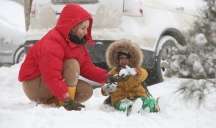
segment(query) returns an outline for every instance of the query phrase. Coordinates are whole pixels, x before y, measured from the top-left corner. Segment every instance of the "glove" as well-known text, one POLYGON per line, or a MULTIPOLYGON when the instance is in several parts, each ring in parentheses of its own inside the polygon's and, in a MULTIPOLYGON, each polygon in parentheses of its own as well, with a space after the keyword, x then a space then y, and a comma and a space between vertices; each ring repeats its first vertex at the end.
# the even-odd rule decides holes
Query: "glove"
POLYGON ((69 111, 74 110, 79 111, 83 108, 85 108, 85 106, 80 103, 76 102, 73 100, 67 100, 69 101, 65 101, 63 105, 64 108, 69 111))
POLYGON ((119 76, 124 77, 131 75, 136 75, 137 73, 135 68, 132 68, 128 66, 126 66, 126 67, 120 70, 119 72, 119 76))
POLYGON ((118 74, 116 74, 116 75, 108 77, 107 82, 108 83, 113 83, 117 82, 119 78, 118 74))
POLYGON ((74 102, 76 91, 76 86, 69 86, 68 88, 68 92, 66 93, 64 97, 64 101, 59 101, 58 106, 62 106, 67 110, 81 110, 82 106, 83 108, 84 106, 78 103, 74 102))
POLYGON ((111 93, 116 91, 117 89, 117 85, 113 83, 108 83, 106 84, 102 87, 102 91, 104 95, 109 95, 111 93))
POLYGON ((135 68, 132 68, 128 67, 129 73, 129 74, 133 76, 137 74, 137 72, 135 68))

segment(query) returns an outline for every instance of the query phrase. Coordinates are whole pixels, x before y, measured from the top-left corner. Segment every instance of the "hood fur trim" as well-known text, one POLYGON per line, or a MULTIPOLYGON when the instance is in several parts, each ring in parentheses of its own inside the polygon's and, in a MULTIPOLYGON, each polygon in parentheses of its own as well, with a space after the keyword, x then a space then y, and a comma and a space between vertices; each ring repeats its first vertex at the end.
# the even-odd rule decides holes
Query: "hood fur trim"
POLYGON ((110 44, 108 48, 107 47, 106 56, 106 61, 108 65, 110 68, 118 66, 118 64, 117 53, 121 51, 125 51, 129 52, 129 53, 131 56, 130 60, 130 64, 128 64, 132 67, 137 67, 141 65, 142 64, 144 55, 143 54, 141 50, 138 45, 130 40, 122 39, 117 41, 116 41, 110 44))

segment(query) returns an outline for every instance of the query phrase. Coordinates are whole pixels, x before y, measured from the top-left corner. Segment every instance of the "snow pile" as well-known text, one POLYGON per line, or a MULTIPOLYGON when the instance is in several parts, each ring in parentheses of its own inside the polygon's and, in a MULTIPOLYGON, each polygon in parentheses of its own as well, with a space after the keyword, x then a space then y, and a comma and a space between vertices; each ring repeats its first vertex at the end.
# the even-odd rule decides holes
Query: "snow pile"
MULTIPOLYGON (((192 103, 193 105, 197 105, 197 107, 209 107, 209 106, 212 102, 213 101, 209 100, 209 96, 215 95, 216 88, 215 83, 216 85, 216 81, 210 80, 205 80, 203 79, 197 80, 190 79, 181 83, 177 92, 186 102, 187 103, 192 103), (207 104, 209 105, 206 105, 207 104)), ((213 106, 214 104, 216 108, 216 102, 213 102, 213 106)))

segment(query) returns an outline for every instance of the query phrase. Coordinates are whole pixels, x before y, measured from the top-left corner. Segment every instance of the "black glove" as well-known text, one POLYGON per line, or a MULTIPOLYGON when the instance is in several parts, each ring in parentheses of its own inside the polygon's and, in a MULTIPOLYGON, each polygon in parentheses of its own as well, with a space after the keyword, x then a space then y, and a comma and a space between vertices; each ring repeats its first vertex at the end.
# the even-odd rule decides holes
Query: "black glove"
POLYGON ((64 108, 69 111, 73 110, 80 111, 81 109, 85 107, 85 106, 80 103, 76 102, 73 100, 67 100, 69 101, 65 101, 63 105, 64 108))
POLYGON ((117 75, 113 75, 115 76, 109 76, 106 83, 113 83, 118 82, 119 78, 119 76, 117 75))

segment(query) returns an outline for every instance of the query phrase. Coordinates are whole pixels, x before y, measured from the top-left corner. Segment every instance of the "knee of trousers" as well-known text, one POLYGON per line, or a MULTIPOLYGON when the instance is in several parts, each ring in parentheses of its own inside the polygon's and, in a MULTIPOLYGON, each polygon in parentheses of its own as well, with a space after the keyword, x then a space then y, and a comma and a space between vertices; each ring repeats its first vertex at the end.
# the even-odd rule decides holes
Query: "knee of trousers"
POLYGON ((46 103, 50 98, 54 97, 41 79, 42 78, 38 77, 32 80, 24 81, 23 84, 23 88, 24 92, 29 99, 36 102, 41 103, 46 103))
POLYGON ((80 103, 87 101, 92 95, 93 93, 93 89, 91 85, 84 81, 80 80, 79 79, 76 89, 75 101, 79 102, 80 103))
POLYGON ((64 62, 63 72, 63 76, 65 81, 68 85, 73 85, 71 86, 77 85, 79 76, 80 74, 80 66, 78 61, 74 59, 69 59, 64 62))

